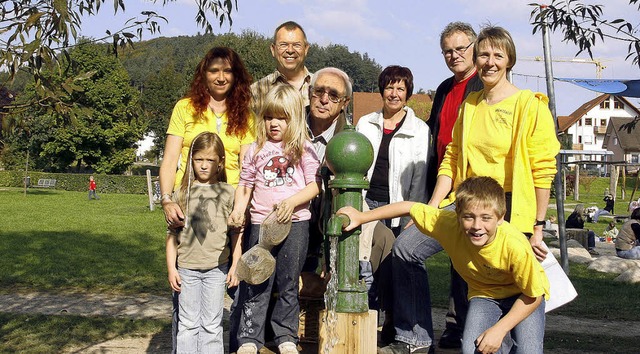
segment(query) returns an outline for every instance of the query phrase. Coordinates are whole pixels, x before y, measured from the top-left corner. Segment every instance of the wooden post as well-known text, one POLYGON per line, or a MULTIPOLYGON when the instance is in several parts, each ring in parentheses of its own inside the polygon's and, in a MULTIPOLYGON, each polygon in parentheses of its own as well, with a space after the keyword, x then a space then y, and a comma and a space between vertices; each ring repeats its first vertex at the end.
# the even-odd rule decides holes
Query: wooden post
POLYGON ((620 190, 621 188, 621 198, 622 200, 626 199, 626 165, 623 165, 622 167, 621 165, 622 184, 620 190))
POLYGON ((566 200, 567 194, 567 171, 563 168, 562 168, 560 173, 562 173, 562 175, 563 189, 562 194, 557 193, 557 190, 556 193, 557 195, 563 199, 561 200, 566 200))
POLYGON ((575 167, 575 173, 574 192, 574 200, 577 201, 579 200, 579 188, 580 184, 579 184, 580 168, 579 164, 576 164, 575 167))
POLYGON ((146 170, 147 183, 148 191, 149 205, 150 211, 154 211, 154 207, 153 194, 153 190, 151 174, 150 168, 146 170))
POLYGON ((614 196, 614 199, 617 199, 617 186, 619 174, 619 166, 614 166, 611 168, 610 181, 610 194, 614 196))
POLYGON ((376 353, 377 349, 377 311, 373 310, 362 313, 336 313, 337 318, 336 329, 334 332, 338 335, 338 340, 337 344, 326 352, 324 350, 325 343, 329 340, 325 320, 326 310, 322 310, 320 314, 319 335, 319 342, 318 353, 329 354, 341 354, 345 353, 354 354, 365 354, 376 353))

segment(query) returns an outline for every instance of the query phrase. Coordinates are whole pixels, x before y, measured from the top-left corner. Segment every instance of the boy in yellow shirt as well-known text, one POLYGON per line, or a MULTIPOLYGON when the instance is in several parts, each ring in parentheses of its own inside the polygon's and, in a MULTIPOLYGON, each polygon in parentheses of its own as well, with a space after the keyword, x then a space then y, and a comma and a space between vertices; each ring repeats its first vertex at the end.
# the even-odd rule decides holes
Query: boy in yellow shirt
POLYGON ((453 266, 468 284, 470 304, 463 335, 463 353, 495 353, 501 348, 504 337, 510 333, 517 353, 543 353, 543 345, 545 321, 545 301, 549 295, 549 283, 542 267, 536 258, 526 237, 514 227, 503 220, 506 210, 504 190, 492 177, 471 177, 460 184, 456 191, 456 212, 433 208, 425 204, 407 201, 387 205, 364 213, 350 207, 341 208, 337 213, 347 215, 351 222, 344 230, 349 231, 366 222, 397 217, 409 214, 421 232, 438 240, 451 258, 453 266))

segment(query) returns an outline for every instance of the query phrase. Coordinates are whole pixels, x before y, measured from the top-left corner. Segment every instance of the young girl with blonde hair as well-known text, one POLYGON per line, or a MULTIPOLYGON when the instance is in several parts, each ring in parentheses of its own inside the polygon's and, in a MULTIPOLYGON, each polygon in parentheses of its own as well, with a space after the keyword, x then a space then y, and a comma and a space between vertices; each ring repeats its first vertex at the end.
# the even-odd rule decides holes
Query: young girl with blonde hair
POLYGON ((307 133, 303 100, 299 92, 289 85, 278 85, 269 91, 259 117, 256 121, 256 142, 250 146, 244 159, 238 187, 236 191, 234 209, 229 219, 231 225, 240 226, 244 224, 244 213, 250 201, 251 230, 249 234, 248 247, 257 244, 261 225, 268 215, 275 209, 277 220, 281 223, 292 221, 291 231, 283 242, 270 251, 276 260, 276 270, 267 281, 258 285, 252 285, 242 282, 240 286, 240 321, 238 333, 239 354, 256 353, 264 344, 264 331, 268 320, 271 324, 280 354, 297 353, 299 301, 298 296, 298 281, 306 256, 309 236, 310 202, 320 191, 318 170, 319 161, 307 133), (270 318, 266 318, 271 291, 275 285, 279 294, 270 318))

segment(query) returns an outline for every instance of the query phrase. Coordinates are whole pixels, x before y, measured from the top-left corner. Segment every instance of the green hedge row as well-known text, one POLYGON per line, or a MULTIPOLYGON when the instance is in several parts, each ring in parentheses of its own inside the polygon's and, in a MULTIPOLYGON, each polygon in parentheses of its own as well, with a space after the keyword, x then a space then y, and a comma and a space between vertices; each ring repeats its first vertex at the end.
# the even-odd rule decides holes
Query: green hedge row
MULTIPOLYGON (((97 184, 97 193, 146 194, 147 194, 147 185, 146 176, 100 175, 102 174, 93 174, 94 178, 97 184)), ((32 187, 37 185, 39 179, 57 179, 55 189, 71 191, 87 191, 89 183, 89 174, 54 173, 38 172, 29 172, 30 182, 32 187)), ((23 187, 24 171, 0 171, 0 187, 23 187)), ((155 176, 154 180, 158 179, 155 176)))

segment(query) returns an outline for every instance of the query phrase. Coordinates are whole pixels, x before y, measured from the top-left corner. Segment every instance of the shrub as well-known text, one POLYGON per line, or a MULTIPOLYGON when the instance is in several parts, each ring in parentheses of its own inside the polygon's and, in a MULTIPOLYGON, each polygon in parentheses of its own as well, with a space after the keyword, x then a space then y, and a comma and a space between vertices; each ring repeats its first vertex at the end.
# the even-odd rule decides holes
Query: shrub
MULTIPOLYGON (((97 193, 147 194, 147 185, 146 176, 135 176, 113 175, 93 174, 97 184, 97 193)), ((38 179, 44 178, 57 180, 55 189, 71 191, 84 191, 88 190, 89 174, 54 173, 40 172, 29 172, 31 186, 37 185, 38 179)), ((23 187, 24 171, 0 171, 0 187, 23 187)))

